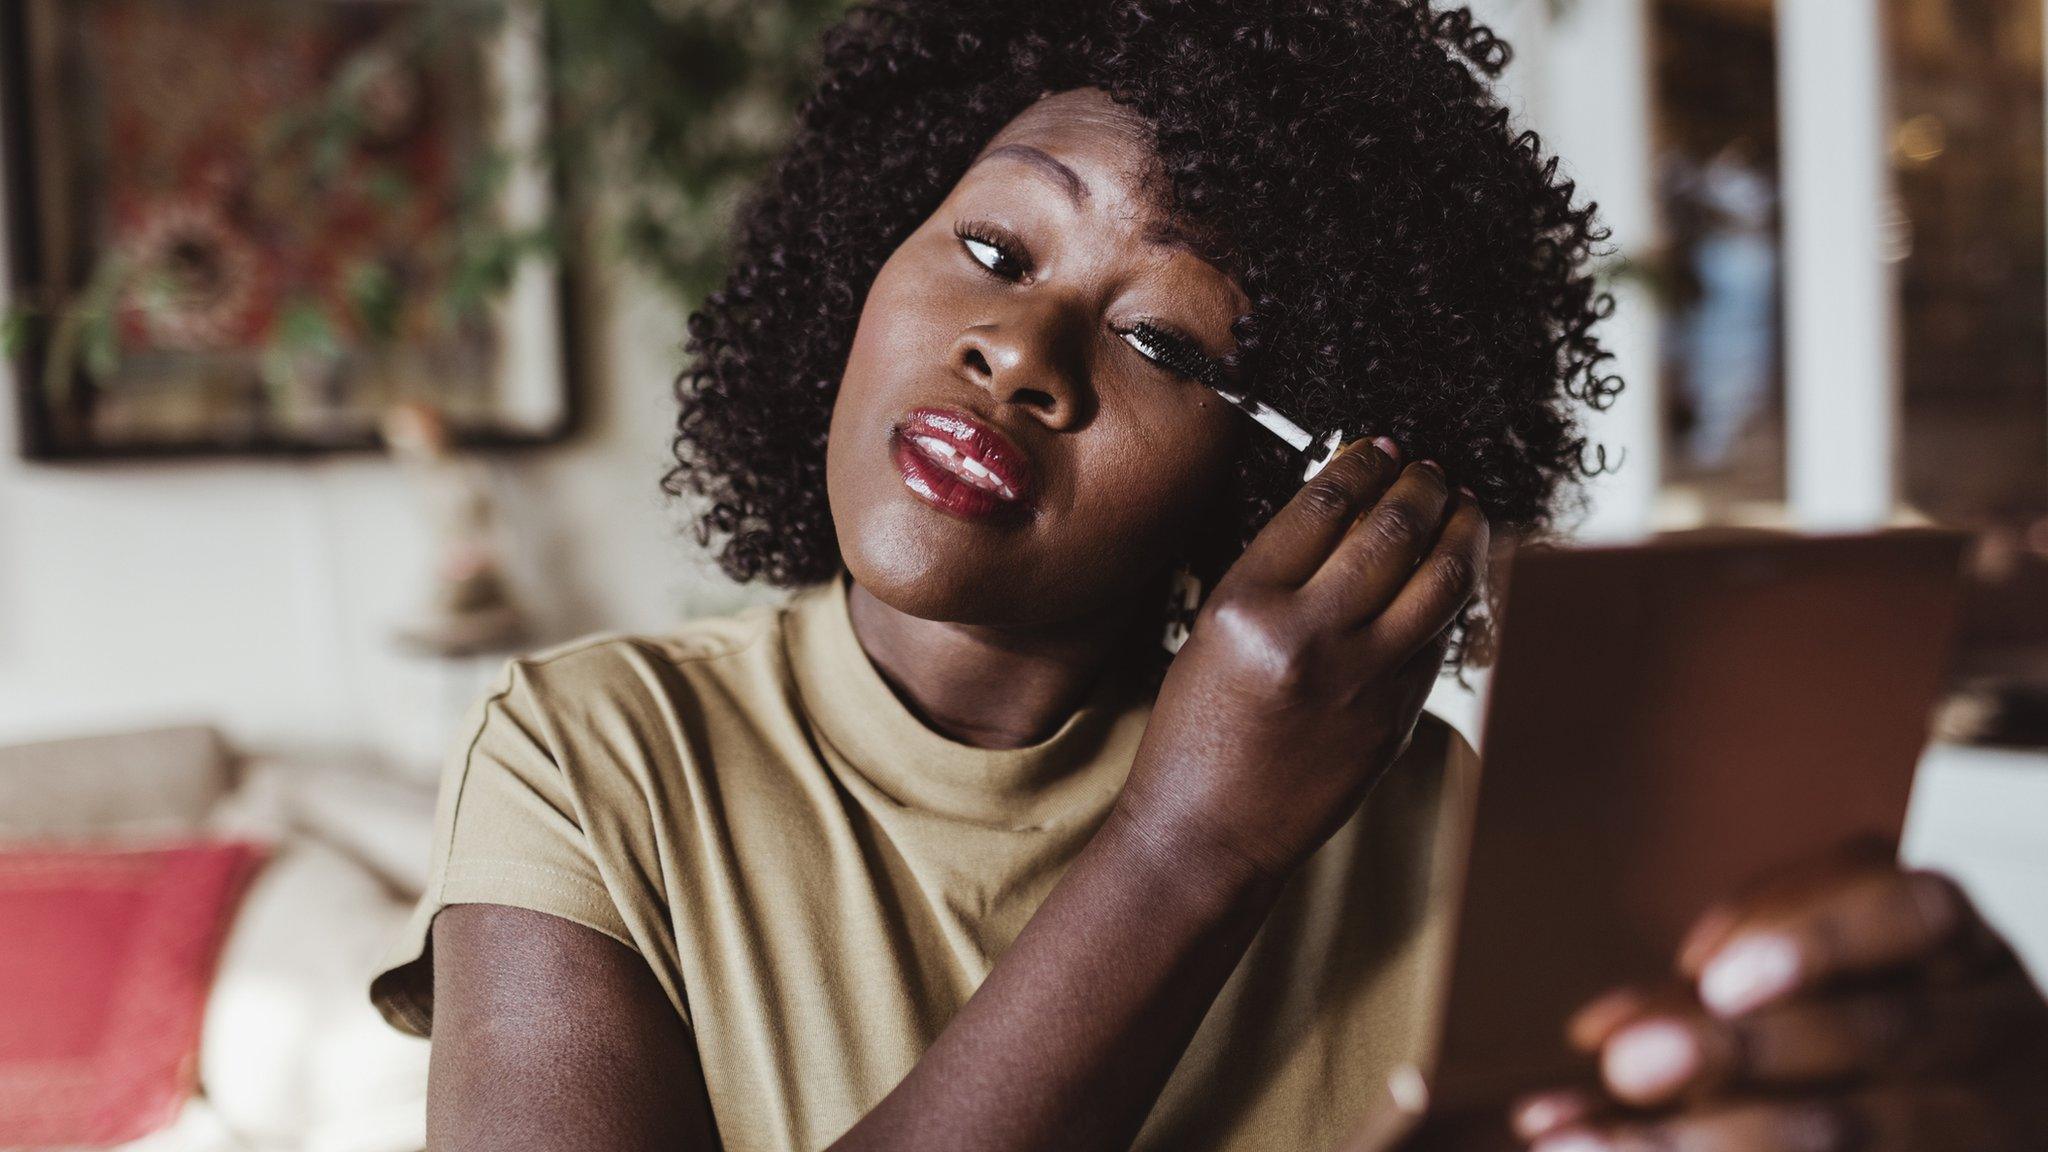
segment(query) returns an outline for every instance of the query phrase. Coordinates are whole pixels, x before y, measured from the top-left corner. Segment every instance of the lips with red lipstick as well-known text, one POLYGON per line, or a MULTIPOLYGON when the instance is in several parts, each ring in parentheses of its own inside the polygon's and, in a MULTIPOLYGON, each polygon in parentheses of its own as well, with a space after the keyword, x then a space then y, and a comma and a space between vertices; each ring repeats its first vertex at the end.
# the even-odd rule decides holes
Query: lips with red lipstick
POLYGON ((957 410, 920 408, 909 413, 893 430, 893 454, 906 486, 923 500, 949 513, 966 518, 979 518, 1028 507, 1033 493, 1028 457, 992 428, 957 410))

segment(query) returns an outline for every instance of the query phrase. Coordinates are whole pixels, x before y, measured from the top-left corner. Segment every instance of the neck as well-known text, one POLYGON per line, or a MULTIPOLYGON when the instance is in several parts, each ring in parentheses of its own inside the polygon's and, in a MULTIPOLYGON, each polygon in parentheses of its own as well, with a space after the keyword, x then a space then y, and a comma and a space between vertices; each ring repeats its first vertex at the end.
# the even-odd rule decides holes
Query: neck
POLYGON ((866 654, 900 699, 931 728, 953 740, 983 748, 1016 748, 1046 740, 1086 701, 1104 676, 1125 674, 1123 660, 1134 648, 1130 612, 1112 611, 1081 621, 1043 628, 1013 629, 930 621, 896 611, 853 582, 849 594, 849 611, 855 635, 866 654))

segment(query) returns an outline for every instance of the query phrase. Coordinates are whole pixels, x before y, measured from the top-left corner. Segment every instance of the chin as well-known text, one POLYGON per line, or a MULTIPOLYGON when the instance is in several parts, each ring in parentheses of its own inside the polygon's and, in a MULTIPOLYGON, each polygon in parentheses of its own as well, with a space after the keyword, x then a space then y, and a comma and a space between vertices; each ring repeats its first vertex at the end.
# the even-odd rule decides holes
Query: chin
POLYGON ((1016 543, 979 525, 957 521, 938 512, 905 502, 834 519, 843 560, 852 577, 871 595, 894 610, 925 620, 995 626, 1037 623, 1047 607, 1057 619, 1066 605, 1052 604, 1028 575, 1035 565, 1017 554, 1016 543))
POLYGON ((1117 618, 1148 589, 1157 572, 1128 556, 1081 548, 1071 554, 1051 555, 1033 534, 996 533, 981 525, 960 522, 923 507, 897 505, 868 511, 837 526, 844 565, 866 592, 891 609, 923 620, 998 628, 1047 628, 1107 617, 1117 618))

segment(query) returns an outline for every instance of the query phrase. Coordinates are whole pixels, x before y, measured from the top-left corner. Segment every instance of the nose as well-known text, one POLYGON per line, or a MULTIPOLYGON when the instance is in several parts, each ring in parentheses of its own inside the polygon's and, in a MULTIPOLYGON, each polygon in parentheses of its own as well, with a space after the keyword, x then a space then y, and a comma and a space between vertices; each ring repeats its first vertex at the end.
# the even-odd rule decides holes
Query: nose
POLYGON ((998 403, 1019 405, 1047 426, 1060 431, 1078 426, 1086 417, 1087 394, 1085 358, 1069 330, 1072 326, 1055 317, 1031 318, 1017 317, 974 324, 961 332, 951 351, 954 368, 967 380, 985 389, 998 403))

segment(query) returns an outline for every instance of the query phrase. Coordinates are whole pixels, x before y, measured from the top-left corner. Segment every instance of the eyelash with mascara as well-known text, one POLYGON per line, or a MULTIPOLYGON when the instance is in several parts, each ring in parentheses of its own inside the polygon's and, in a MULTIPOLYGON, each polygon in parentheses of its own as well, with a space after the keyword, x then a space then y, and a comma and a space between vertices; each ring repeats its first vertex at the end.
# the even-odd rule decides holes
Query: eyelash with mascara
POLYGON ((1205 386, 1221 391, 1220 383, 1224 375, 1224 364, 1201 352, 1184 337, 1161 328, 1150 322, 1141 320, 1120 331, 1119 335, 1137 338, 1153 350, 1141 353, 1160 365, 1205 386))

